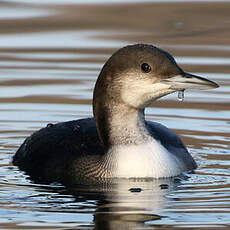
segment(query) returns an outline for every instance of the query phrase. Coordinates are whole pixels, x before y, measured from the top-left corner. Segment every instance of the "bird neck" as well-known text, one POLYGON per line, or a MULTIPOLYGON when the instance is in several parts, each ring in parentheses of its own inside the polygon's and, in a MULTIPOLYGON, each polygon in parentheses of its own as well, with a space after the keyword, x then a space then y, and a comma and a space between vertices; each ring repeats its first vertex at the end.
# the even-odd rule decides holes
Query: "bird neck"
POLYGON ((99 76, 95 85, 93 99, 93 111, 97 129, 100 138, 106 150, 114 146, 121 145, 134 144, 143 143, 147 137, 149 137, 145 122, 144 109, 139 109, 131 106, 127 104, 122 100, 121 91, 122 86, 122 82, 117 79, 114 81, 115 76, 107 69, 105 64, 99 76))
POLYGON ((111 102, 107 105, 104 104, 100 106, 100 104, 94 108, 94 115, 98 132, 101 140, 103 143, 106 150, 114 146, 121 145, 140 144, 146 142, 149 138, 148 132, 146 127, 145 120, 144 110, 138 110, 123 104, 115 104, 111 102))

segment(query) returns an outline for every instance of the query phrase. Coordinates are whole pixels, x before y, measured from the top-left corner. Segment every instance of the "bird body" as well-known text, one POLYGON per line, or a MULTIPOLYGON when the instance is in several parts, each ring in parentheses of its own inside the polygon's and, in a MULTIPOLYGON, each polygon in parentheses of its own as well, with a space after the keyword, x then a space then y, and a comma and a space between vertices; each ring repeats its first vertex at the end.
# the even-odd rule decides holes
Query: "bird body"
POLYGON ((58 181, 75 181, 91 179, 96 180, 115 178, 160 178, 176 176, 183 172, 195 169, 196 163, 178 136, 161 124, 145 120, 144 109, 157 99, 163 96, 173 92, 190 88, 206 89, 219 87, 214 82, 185 72, 177 65, 173 57, 166 52, 153 46, 139 44, 125 47, 119 50, 110 57, 103 67, 95 85, 93 101, 93 108, 94 118, 84 119, 50 125, 36 132, 26 139, 14 156, 13 163, 33 176, 58 181))

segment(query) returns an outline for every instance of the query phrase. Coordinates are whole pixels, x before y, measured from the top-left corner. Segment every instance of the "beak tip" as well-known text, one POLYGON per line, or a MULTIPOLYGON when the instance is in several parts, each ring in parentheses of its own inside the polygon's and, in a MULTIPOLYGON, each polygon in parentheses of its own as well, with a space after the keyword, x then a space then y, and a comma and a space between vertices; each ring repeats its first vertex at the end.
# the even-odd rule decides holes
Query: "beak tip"
POLYGON ((215 89, 220 87, 216 82, 208 80, 210 84, 209 83, 210 89, 215 89))

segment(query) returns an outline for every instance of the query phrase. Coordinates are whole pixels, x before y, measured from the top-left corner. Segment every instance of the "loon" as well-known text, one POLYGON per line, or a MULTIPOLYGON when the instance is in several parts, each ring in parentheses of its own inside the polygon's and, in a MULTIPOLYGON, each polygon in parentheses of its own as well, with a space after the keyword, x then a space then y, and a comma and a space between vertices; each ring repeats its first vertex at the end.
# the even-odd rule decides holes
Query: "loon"
POLYGON ((47 125, 27 138, 17 151, 13 158, 13 164, 34 177, 57 181, 104 180, 114 178, 164 178, 177 176, 183 172, 190 171, 196 168, 197 164, 177 135, 161 124, 145 120, 145 108, 159 98, 171 93, 188 89, 209 89, 219 87, 216 83, 207 79, 185 72, 178 66, 174 58, 167 52, 154 46, 145 44, 137 44, 124 47, 115 52, 104 65, 95 84, 93 99, 93 112, 94 118, 88 118, 47 125))

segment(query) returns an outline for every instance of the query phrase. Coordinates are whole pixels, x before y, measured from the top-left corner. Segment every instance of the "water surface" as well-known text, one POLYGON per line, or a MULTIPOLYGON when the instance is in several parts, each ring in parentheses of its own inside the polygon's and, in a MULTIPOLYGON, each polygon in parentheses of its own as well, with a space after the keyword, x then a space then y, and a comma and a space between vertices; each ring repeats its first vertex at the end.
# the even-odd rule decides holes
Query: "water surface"
POLYGON ((0 229, 180 229, 230 229, 230 99, 230 44, 229 40, 230 32, 230 1, 198 1, 194 2, 172 1, 147 1, 142 3, 133 1, 106 4, 102 1, 90 1, 85 2, 51 0, 41 3, 41 1, 1 1, 0 15, 0 172, 0 229), (119 180, 112 186, 77 186, 69 188, 56 184, 47 185, 35 183, 26 175, 11 164, 11 157, 26 137, 47 124, 92 116, 92 92, 95 81, 103 64, 112 53, 121 46, 138 42, 154 44, 172 53, 180 65, 187 71, 207 77, 219 83, 221 87, 214 90, 185 92, 185 102, 178 102, 176 94, 170 95, 154 103, 146 112, 147 119, 160 122, 179 134, 200 166, 194 174, 165 180, 119 180))

